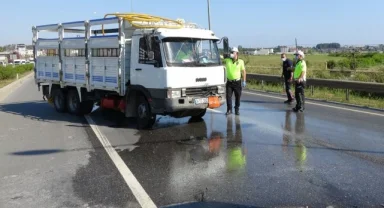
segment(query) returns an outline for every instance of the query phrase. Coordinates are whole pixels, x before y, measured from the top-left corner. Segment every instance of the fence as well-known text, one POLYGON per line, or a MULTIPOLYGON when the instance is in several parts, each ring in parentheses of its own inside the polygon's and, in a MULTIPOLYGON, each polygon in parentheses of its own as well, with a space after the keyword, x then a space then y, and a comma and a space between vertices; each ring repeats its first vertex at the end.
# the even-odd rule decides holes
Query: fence
MULTIPOLYGON (((307 79, 307 84, 310 88, 311 93, 313 94, 314 88, 315 87, 324 87, 340 89, 345 89, 346 91, 346 99, 349 100, 349 96, 350 90, 363 92, 374 93, 384 94, 384 84, 382 83, 356 82, 358 81, 346 81, 326 79, 307 79)), ((281 77, 279 76, 273 75, 251 74, 247 74, 247 80, 256 80, 260 81, 263 86, 265 81, 266 82, 281 83, 282 81, 281 77)))

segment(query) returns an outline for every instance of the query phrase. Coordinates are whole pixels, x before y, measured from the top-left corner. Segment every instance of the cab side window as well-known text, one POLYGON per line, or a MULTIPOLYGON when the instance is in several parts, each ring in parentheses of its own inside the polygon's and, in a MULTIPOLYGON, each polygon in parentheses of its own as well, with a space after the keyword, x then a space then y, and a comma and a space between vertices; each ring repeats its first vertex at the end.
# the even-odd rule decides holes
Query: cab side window
POLYGON ((151 37, 151 38, 149 41, 147 38, 143 37, 139 39, 139 63, 144 64, 154 65, 158 67, 163 67, 161 55, 160 45, 159 43, 155 41, 155 37, 151 37), (151 51, 153 51, 154 55, 154 60, 149 60, 148 53, 151 51))

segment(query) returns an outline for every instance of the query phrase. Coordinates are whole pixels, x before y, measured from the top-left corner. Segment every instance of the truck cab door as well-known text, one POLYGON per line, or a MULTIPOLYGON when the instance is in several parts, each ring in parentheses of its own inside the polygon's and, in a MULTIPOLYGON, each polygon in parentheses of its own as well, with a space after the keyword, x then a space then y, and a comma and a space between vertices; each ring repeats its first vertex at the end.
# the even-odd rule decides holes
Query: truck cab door
POLYGON ((165 73, 163 69, 163 62, 161 54, 160 43, 155 39, 157 38, 153 36, 149 38, 144 36, 134 36, 133 38, 131 60, 131 84, 136 85, 141 85, 147 88, 164 88, 165 85, 164 80, 165 73))

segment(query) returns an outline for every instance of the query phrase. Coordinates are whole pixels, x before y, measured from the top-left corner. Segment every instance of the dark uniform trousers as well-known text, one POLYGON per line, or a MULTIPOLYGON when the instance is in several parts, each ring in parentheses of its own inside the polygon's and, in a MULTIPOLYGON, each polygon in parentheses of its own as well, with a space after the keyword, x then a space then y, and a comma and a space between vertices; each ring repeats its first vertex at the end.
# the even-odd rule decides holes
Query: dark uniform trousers
POLYGON ((291 82, 288 80, 292 77, 289 75, 284 75, 285 87, 288 100, 291 101, 293 100, 293 97, 291 91, 291 82))
POLYGON ((233 81, 227 80, 226 87, 226 97, 227 107, 227 111, 232 111, 232 98, 233 92, 235 95, 235 111, 238 111, 240 106, 240 99, 242 90, 241 79, 239 80, 235 80, 233 81))
POLYGON ((295 91, 296 105, 296 109, 305 109, 305 95, 304 91, 305 91, 306 82, 304 81, 299 83, 296 82, 295 85, 295 91))

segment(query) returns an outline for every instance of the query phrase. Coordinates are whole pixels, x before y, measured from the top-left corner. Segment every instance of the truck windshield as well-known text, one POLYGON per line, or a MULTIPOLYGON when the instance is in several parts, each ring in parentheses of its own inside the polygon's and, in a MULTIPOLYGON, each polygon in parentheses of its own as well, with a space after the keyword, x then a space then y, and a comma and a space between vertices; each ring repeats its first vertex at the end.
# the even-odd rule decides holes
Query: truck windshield
POLYGON ((165 53, 166 62, 168 66, 216 66, 220 65, 220 57, 217 45, 216 40, 201 39, 191 38, 166 38, 162 40, 165 53))

